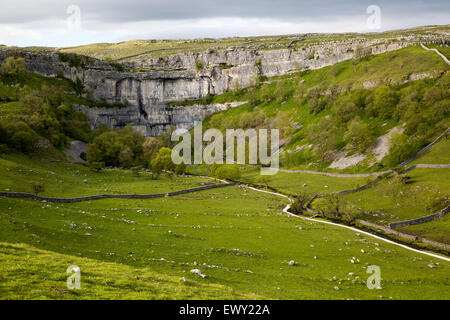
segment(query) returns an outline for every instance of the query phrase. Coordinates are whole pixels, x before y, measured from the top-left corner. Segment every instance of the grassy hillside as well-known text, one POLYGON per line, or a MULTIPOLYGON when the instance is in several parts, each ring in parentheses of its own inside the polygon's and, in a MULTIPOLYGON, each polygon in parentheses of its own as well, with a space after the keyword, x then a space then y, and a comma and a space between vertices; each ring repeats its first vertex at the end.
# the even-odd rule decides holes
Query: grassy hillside
POLYGON ((430 45, 429 48, 434 48, 436 49, 449 59, 450 59, 450 48, 449 46, 441 45, 430 45))
POLYGON ((0 277, 10 279, 0 287, 0 297, 5 298, 178 298, 249 298, 256 297, 294 299, 380 299, 444 298, 450 284, 448 263, 424 256, 342 228, 287 217, 280 211, 286 203, 282 198, 237 187, 229 187, 219 190, 211 190, 168 198, 145 200, 103 200, 70 204, 42 203, 34 200, 2 198, 0 202, 0 224, 2 264, 0 277), (66 268, 73 263, 81 267, 82 289, 74 293, 63 293, 51 287, 65 289, 66 268), (383 290, 369 290, 366 286, 366 267, 373 264, 381 266, 383 290), (207 276, 204 280, 189 271, 195 268, 200 269, 207 276), (288 266, 289 260, 296 260, 297 266, 288 266), (354 264, 350 262, 353 256, 360 260, 354 264), (428 265, 436 262, 440 264, 431 269, 428 265), (27 283, 30 290, 24 290, 27 283))
MULTIPOLYGON (((395 299, 450 299, 450 262, 409 250, 365 234, 337 226, 285 215, 282 210, 289 203, 286 198, 249 189, 242 184, 170 197, 141 200, 129 199, 108 199, 74 203, 48 203, 28 199, 0 197, 0 299, 395 299), (77 264, 81 269, 81 291, 66 289, 66 268, 77 264), (369 290, 366 284, 370 264, 381 267, 382 290, 369 290), (191 273, 198 268, 206 277, 191 273)), ((394 168, 449 127, 450 77, 449 68, 438 55, 418 47, 409 48, 345 62, 314 71, 304 71, 271 79, 256 78, 253 86, 198 101, 187 101, 181 104, 246 101, 244 105, 210 116, 203 123, 204 128, 280 128, 283 146, 282 167, 335 172, 369 172, 394 168), (398 131, 388 140, 387 155, 380 161, 376 160, 377 139, 394 128, 398 131), (365 155, 363 162, 341 169, 327 168, 336 158, 365 155)), ((174 174, 186 171, 198 175, 210 175, 274 189, 289 195, 309 198, 318 193, 328 194, 365 185, 376 177, 333 177, 296 172, 279 172, 273 176, 261 178, 258 168, 243 166, 175 166, 170 159, 170 133, 157 138, 146 139, 129 128, 112 132, 104 128, 92 131, 87 127, 86 118, 72 109, 72 103, 97 104, 80 97, 83 89, 79 84, 60 78, 50 79, 20 71, 20 61, 8 72, 0 71, 0 191, 37 192, 42 196, 69 197, 98 194, 141 194, 170 192, 215 182, 211 179, 174 174), (47 161, 51 158, 64 159, 63 151, 73 139, 89 142, 88 166, 47 161), (36 142, 49 141, 47 150, 36 149, 36 142)), ((387 175, 370 189, 336 198, 343 218, 357 218, 382 224, 419 217, 436 212, 449 204, 450 169, 417 169, 399 175, 387 175)), ((64 49, 102 58, 116 58, 173 45, 167 52, 181 52, 193 44, 198 51, 217 45, 241 45, 250 39, 231 39, 213 40, 205 39, 193 42, 171 41, 138 41, 119 44, 102 44, 64 49)), ((448 215, 436 221, 398 229, 404 232, 447 243, 450 219, 448 215)), ((448 139, 444 139, 411 164, 448 164, 448 139)), ((299 36, 251 38, 251 42, 284 47, 299 36)), ((308 43, 361 36, 360 35, 308 35, 297 46, 308 43)), ((312 207, 321 210, 336 209, 335 204, 322 197, 314 201, 312 207)), ((430 32, 442 31, 447 27, 435 27, 430 32)), ((406 32, 427 32, 424 28, 406 32)), ((372 33, 371 38, 387 36, 372 33)))
MULTIPOLYGON (((448 205, 448 198, 450 194, 450 182, 449 184, 450 173, 450 169, 422 169, 418 168, 404 174, 411 179, 406 183, 397 177, 393 176, 382 181, 371 188, 360 192, 342 196, 346 213, 353 213, 357 217, 376 222, 380 224, 386 224, 392 222, 418 218, 438 211, 448 205)), ((316 200, 319 208, 319 200, 316 200)), ((449 238, 446 242, 450 242, 449 238)))
POLYGON ((285 152, 281 162, 284 167, 317 169, 324 170, 335 160, 343 157, 361 154, 367 157, 356 166, 345 167, 346 172, 375 171, 394 166, 415 153, 450 126, 448 118, 449 93, 449 67, 436 53, 426 51, 419 47, 409 47, 401 50, 355 60, 342 62, 332 66, 273 79, 266 82, 257 82, 255 86, 238 92, 230 93, 211 98, 212 102, 221 102, 233 100, 247 100, 247 104, 210 116, 203 125, 224 130, 228 128, 270 127, 280 129, 285 152), (387 133, 394 127, 403 132, 393 145, 389 155, 380 162, 376 158, 375 148, 377 138, 387 133), (414 80, 423 77, 428 79, 414 80))
POLYGON ((94 171, 85 166, 61 163, 55 164, 32 160, 26 156, 17 154, 9 154, 0 157, 0 170, 2 174, 0 178, 0 190, 33 193, 32 182, 38 182, 43 185, 44 191, 38 194, 42 196, 61 197, 74 197, 101 194, 139 194, 162 193, 196 187, 203 182, 212 182, 201 178, 187 178, 171 177, 167 175, 162 175, 155 181, 150 172, 132 172, 131 170, 107 169, 100 171, 94 171))
POLYGON ((194 279, 185 281, 181 278, 157 273, 149 268, 138 268, 121 264, 104 262, 100 260, 81 258, 40 249, 26 244, 16 244, 0 242, 0 256, 3 261, 8 261, 2 264, 0 292, 0 299, 70 299, 137 299, 141 300, 154 299, 213 299, 219 295, 227 299, 260 299, 264 297, 244 294, 222 285, 206 284, 194 279), (82 286, 80 290, 68 290, 64 283, 70 275, 65 272, 69 265, 77 265, 82 271, 82 286))

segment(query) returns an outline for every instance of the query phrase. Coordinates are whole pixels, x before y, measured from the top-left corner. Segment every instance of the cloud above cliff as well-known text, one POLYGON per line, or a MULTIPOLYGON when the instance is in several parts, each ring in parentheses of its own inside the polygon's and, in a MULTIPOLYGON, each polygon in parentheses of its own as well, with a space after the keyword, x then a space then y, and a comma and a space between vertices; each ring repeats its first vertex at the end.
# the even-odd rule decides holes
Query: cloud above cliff
POLYGON ((147 1, 125 0, 67 0, 55 1, 45 0, 38 1, 26 0, 2 0, 2 10, 0 10, 0 43, 23 46, 32 45, 65 46, 98 42, 114 42, 131 39, 242 36, 270 34, 284 34, 314 32, 361 32, 374 31, 367 28, 367 6, 374 4, 381 8, 381 27, 378 31, 431 24, 450 24, 450 4, 449 0, 423 1, 418 0, 398 1, 333 0, 311 1, 287 0, 229 0, 225 1, 199 0, 153 0, 147 1))

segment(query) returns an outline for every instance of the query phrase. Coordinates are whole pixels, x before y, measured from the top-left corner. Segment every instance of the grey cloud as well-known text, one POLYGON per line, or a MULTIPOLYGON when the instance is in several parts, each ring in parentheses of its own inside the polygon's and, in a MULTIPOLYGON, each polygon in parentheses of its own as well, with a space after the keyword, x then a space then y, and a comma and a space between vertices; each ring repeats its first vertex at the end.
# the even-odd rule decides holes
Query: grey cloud
POLYGON ((78 5, 81 9, 83 19, 94 20, 99 23, 104 22, 112 22, 116 23, 155 20, 168 20, 222 17, 247 17, 297 20, 308 19, 319 19, 329 17, 357 15, 364 15, 368 5, 375 4, 379 5, 382 9, 383 14, 391 16, 410 14, 415 15, 437 12, 450 12, 450 2, 446 0, 426 1, 414 0, 392 1, 382 0, 378 1, 370 0, 355 1, 343 0, 300 1, 296 0, 223 0, 219 1, 193 0, 186 1, 178 0, 153 0, 149 1, 127 0, 100 0, 96 1, 80 0, 69 0, 55 1, 43 0, 39 1, 13 0, 3 0, 0 15, 0 23, 7 23, 11 24, 53 19, 63 19, 67 17, 66 8, 71 4, 78 5))

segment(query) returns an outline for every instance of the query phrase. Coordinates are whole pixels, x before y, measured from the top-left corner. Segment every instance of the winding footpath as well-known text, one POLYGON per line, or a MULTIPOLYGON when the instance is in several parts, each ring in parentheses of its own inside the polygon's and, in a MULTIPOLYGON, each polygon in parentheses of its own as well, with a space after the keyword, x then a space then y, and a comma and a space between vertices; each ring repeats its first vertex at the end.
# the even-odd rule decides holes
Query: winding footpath
MULTIPOLYGON (((446 257, 436 254, 421 250, 409 247, 409 246, 392 241, 368 232, 352 227, 341 224, 335 223, 329 221, 318 219, 301 216, 294 214, 289 211, 291 204, 288 204, 282 211, 289 216, 315 222, 320 223, 331 225, 348 229, 363 234, 367 235, 390 244, 398 246, 411 251, 429 256, 450 262, 450 258, 446 257)), ((285 195, 279 193, 263 190, 248 186, 249 189, 256 191, 270 194, 282 197, 288 199, 290 203, 292 203, 292 199, 285 195)))

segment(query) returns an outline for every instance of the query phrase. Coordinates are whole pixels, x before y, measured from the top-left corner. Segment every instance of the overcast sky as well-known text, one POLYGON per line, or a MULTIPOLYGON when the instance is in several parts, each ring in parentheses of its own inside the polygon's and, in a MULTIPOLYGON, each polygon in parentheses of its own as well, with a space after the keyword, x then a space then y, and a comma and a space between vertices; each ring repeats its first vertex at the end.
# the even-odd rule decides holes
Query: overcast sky
POLYGON ((291 0, 151 0, 144 1, 128 0, 1 0, 0 21, 0 44, 24 46, 71 46, 96 42, 114 42, 136 39, 153 39, 240 36, 286 34, 316 32, 361 32, 380 31, 425 25, 450 23, 450 0, 405 0, 401 1, 371 0, 319 0, 313 1, 291 0), (377 5, 380 9, 380 29, 371 29, 366 20, 375 12, 366 13, 367 8, 371 5, 377 5))

